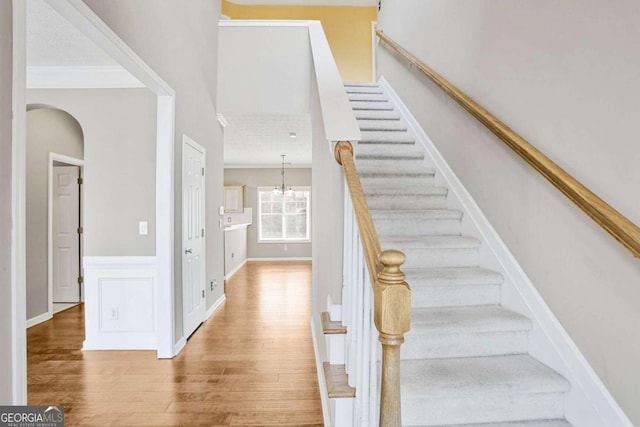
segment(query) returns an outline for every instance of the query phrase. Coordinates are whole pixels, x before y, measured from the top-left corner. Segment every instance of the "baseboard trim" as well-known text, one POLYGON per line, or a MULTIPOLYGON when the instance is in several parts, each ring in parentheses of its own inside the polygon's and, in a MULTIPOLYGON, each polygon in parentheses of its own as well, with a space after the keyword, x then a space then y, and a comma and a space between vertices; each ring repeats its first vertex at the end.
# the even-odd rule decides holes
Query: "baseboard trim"
POLYGON ((228 280, 229 279, 243 267, 248 261, 248 259, 245 259, 245 260, 230 272, 229 273, 225 275, 224 280, 228 280))
POLYGON ((310 257, 266 257, 264 258, 248 258, 247 261, 252 262, 263 262, 284 261, 310 261, 313 259, 310 257))
POLYGON ((184 348, 186 345, 186 340, 183 336, 178 342, 174 344, 173 349, 173 351, 174 357, 178 355, 184 348))
POLYGON ((47 311, 47 312, 41 314, 26 320, 26 327, 27 329, 32 327, 49 320, 53 317, 52 313, 47 311))
POLYGON ((207 311, 205 318, 205 323, 213 314, 226 300, 226 294, 221 294, 223 295, 217 299, 207 311))
POLYGON ((324 372, 323 361, 321 360, 318 348, 318 333, 316 327, 315 316, 311 317, 310 325, 312 336, 318 380, 324 423, 325 426, 331 426, 331 417, 328 392, 326 380, 324 376, 324 372))
POLYGON ((566 377, 572 384, 572 390, 566 395, 565 417, 570 423, 584 427, 616 426, 629 427, 634 426, 624 413, 566 331, 559 322, 522 268, 451 168, 415 118, 383 76, 378 82, 396 106, 409 127, 423 147, 435 166, 437 173, 449 187, 450 194, 456 198, 478 235, 489 250, 487 262, 491 263, 491 267, 502 273, 505 279, 502 304, 506 307, 529 316, 535 325, 530 334, 530 353, 537 358, 566 377))
POLYGON ((156 335, 149 336, 148 334, 139 334, 133 333, 125 338, 120 334, 112 339, 102 337, 98 340, 84 340, 82 349, 83 351, 92 350, 157 350, 156 335))

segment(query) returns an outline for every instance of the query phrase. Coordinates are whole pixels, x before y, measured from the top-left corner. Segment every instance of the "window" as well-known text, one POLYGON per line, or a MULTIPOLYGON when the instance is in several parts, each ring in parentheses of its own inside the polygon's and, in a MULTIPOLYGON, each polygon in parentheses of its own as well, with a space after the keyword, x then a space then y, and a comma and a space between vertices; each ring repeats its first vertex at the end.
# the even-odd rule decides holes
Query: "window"
POLYGON ((277 242, 310 242, 310 202, 311 194, 310 187, 294 187, 292 192, 283 194, 278 192, 274 192, 272 187, 258 187, 258 242, 270 243, 277 242))

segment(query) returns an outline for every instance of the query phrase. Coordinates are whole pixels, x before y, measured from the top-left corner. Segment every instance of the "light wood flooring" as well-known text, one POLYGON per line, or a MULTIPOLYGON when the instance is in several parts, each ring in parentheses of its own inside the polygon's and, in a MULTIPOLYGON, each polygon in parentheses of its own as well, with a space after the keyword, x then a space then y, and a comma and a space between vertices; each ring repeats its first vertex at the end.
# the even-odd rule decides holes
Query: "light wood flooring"
POLYGON ((227 301, 193 335, 182 352, 174 360, 157 360, 155 351, 80 351, 84 335, 82 305, 71 308, 54 316, 52 320, 28 329, 28 399, 30 404, 45 405, 64 404, 67 426, 116 426, 157 425, 208 426, 225 425, 244 426, 290 425, 303 426, 322 426, 322 413, 309 323, 311 266, 309 262, 262 262, 247 264, 226 283, 227 301))

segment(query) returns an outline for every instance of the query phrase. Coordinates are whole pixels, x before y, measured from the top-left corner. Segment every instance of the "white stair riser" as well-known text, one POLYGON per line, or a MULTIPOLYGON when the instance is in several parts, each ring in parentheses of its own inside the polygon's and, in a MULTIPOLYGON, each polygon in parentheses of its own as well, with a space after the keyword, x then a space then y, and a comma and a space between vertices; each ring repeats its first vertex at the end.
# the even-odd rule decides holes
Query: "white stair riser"
POLYGON ((402 210, 421 209, 445 209, 447 206, 447 195, 380 195, 367 194, 367 202, 370 209, 398 209, 402 210))
POLYGON ((327 351, 329 358, 329 364, 336 364, 340 365, 345 363, 345 344, 346 334, 331 334, 325 335, 327 342, 327 351))
POLYGON ((403 251, 406 256, 406 260, 402 267, 407 268, 416 268, 420 267, 424 268, 441 267, 455 267, 478 266, 478 248, 439 248, 435 249, 429 248, 412 248, 410 249, 404 248, 400 245, 396 245, 395 249, 403 251))
POLYGON ((353 398, 335 398, 329 400, 334 406, 334 414, 335 418, 334 423, 334 427, 352 427, 353 412, 354 400, 353 398))
POLYGON ((387 175, 383 174, 377 175, 362 175, 361 173, 360 178, 365 191, 369 188, 380 188, 401 189, 410 186, 430 187, 434 185, 435 180, 433 175, 387 175))
POLYGON ((405 341, 401 348, 402 359, 442 358, 460 357, 490 356, 527 353, 528 349, 528 331, 509 331, 505 332, 476 333, 454 334, 420 334, 416 332, 405 334, 405 341))
POLYGON ((427 286, 420 286, 420 283, 407 278, 407 282, 410 283, 412 289, 411 302, 413 308, 457 307, 465 306, 488 305, 499 304, 501 299, 501 285, 449 285, 433 287, 427 286))
POLYGON ((541 419, 552 419, 563 418, 563 393, 538 393, 536 394, 510 395, 480 395, 440 398, 412 398, 403 394, 401 410, 403 426, 440 426, 450 424, 464 424, 473 423, 519 421, 541 419))
POLYGON ((437 218, 437 219, 413 217, 408 217, 400 219, 380 217, 374 213, 373 218, 377 232, 382 236, 407 236, 407 237, 419 235, 423 236, 444 235, 459 235, 461 231, 461 222, 460 218, 437 218))

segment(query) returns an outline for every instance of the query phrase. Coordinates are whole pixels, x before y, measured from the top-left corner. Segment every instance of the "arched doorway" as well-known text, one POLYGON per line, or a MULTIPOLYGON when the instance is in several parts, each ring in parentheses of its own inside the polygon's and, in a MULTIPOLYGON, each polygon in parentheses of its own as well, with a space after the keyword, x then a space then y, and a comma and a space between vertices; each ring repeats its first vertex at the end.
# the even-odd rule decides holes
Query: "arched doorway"
POLYGON ((84 154, 84 134, 79 122, 68 112, 53 107, 38 105, 27 105, 26 134, 27 150, 26 163, 26 214, 27 326, 29 327, 51 318, 56 310, 80 303, 82 299, 82 225, 81 180, 84 154))

